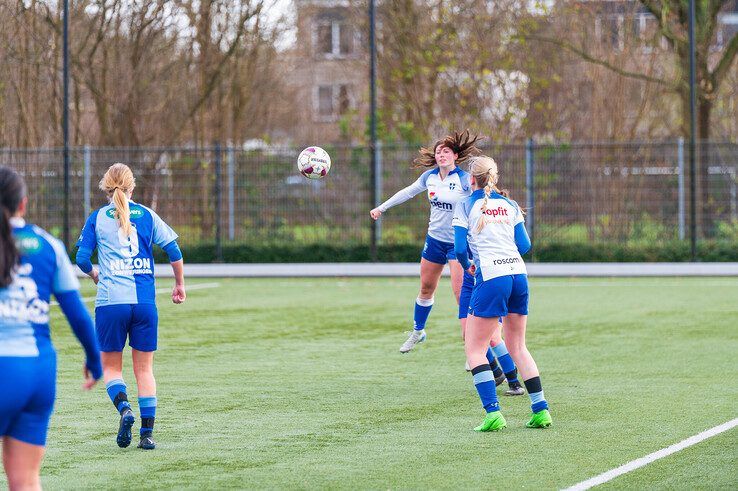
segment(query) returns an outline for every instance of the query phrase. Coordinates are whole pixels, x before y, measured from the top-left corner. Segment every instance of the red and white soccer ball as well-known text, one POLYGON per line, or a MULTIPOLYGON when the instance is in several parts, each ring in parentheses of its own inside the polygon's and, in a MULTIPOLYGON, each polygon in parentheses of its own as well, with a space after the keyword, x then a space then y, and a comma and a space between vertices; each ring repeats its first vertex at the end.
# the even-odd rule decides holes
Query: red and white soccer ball
POLYGON ((320 179, 326 176, 330 170, 331 166, 331 160, 329 154, 321 148, 313 146, 304 149, 300 154, 297 160, 297 166, 300 173, 307 178, 312 179, 320 179))

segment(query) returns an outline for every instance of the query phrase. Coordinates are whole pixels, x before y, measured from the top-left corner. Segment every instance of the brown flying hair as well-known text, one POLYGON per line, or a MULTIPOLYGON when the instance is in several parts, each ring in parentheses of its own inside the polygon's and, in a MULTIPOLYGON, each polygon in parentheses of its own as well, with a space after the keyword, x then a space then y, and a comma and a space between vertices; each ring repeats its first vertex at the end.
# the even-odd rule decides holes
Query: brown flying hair
POLYGON ((482 152, 474 145, 482 138, 478 135, 472 135, 468 129, 461 132, 456 132, 452 135, 448 135, 442 139, 436 141, 432 149, 423 147, 419 150, 420 156, 415 159, 413 163, 415 168, 424 167, 429 168, 437 165, 435 158, 435 151, 440 146, 444 146, 450 149, 458 156, 457 165, 472 156, 480 154, 482 152))

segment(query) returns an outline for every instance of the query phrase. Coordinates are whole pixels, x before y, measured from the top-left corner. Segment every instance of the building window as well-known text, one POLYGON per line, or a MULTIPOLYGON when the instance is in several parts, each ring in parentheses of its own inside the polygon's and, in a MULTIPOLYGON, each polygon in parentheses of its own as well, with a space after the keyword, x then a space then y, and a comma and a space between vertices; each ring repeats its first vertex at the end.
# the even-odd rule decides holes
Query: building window
POLYGON ((340 57, 349 55, 353 53, 353 31, 348 23, 339 18, 323 18, 318 20, 316 32, 317 34, 317 43, 316 43, 318 54, 327 57, 340 57))
POLYGON ((605 46, 608 46, 619 50, 623 50, 623 40, 621 34, 621 30, 623 22, 623 16, 619 15, 608 15, 595 19, 595 34, 605 46))
POLYGON ((351 110, 352 106, 351 90, 349 85, 343 84, 338 85, 325 85, 317 87, 316 106, 317 106, 316 117, 317 121, 334 121, 351 110))
POLYGON ((334 115, 333 92, 333 86, 319 86, 318 89, 318 113, 321 118, 331 117, 334 115))

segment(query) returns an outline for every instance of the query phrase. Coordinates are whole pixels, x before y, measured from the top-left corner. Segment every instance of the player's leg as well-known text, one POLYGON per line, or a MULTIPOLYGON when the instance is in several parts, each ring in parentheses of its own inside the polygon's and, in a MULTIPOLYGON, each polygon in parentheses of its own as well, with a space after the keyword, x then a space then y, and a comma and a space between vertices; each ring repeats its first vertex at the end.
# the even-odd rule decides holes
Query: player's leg
POLYGON ((30 444, 19 440, 9 436, 2 437, 3 443, 3 449, 2 454, 3 460, 3 464, 8 481, 8 486, 10 491, 19 490, 40 490, 40 469, 45 451, 45 447, 41 445, 30 444))
POLYGON ((475 428, 476 431, 496 431, 506 427, 506 422, 500 412, 496 391, 496 386, 493 373, 486 356, 487 349, 491 338, 494 321, 487 318, 469 316, 465 338, 465 351, 473 378, 474 384, 487 415, 482 424, 475 428))
POLYGON ((135 421, 127 393, 127 387, 122 374, 122 351, 125 345, 132 314, 132 306, 127 304, 96 307, 95 312, 95 324, 101 351, 101 360, 103 368, 103 377, 110 400, 120 415, 119 426, 116 439, 117 444, 122 448, 129 446, 131 441, 131 429, 135 421))
POLYGON ((448 261, 449 269, 450 273, 452 290, 458 305, 460 303, 460 297, 464 279, 465 272, 462 267, 457 260, 453 259, 448 261))
POLYGON ((486 281, 476 285, 472 297, 466 333, 465 349, 474 380, 474 383, 487 415, 482 424, 474 429, 478 431, 495 431, 505 427, 506 423, 499 409, 493 373, 487 358, 487 354, 494 331, 497 327, 498 317, 507 314, 506 300, 512 287, 512 277, 502 277, 486 281))
POLYGON ((130 344, 132 348, 132 356, 134 375, 136 379, 141 422, 139 448, 149 450, 154 449, 156 444, 153 439, 153 433, 157 407, 156 382, 153 371, 154 352, 157 348, 158 312, 154 304, 139 304, 134 307, 134 320, 131 327, 130 344))
POLYGON ((517 369, 513 360, 509 353, 505 343, 502 337, 502 319, 501 318, 495 327, 493 334, 490 348, 488 352, 488 357, 496 357, 499 362, 501 369, 504 373, 504 377, 508 382, 509 388, 505 391, 505 395, 512 396, 523 395, 525 392, 518 378, 518 374, 517 369))
MULTIPOLYGON (((459 298, 459 318, 461 326, 461 333, 462 341, 464 340, 470 302, 475 283, 474 277, 462 268, 462 281, 459 298)), ((487 357, 493 372, 497 387, 505 380, 505 376, 495 357, 488 352, 487 357)), ((468 361, 465 361, 465 368, 467 372, 471 370, 468 361)))
POLYGON ((437 242, 428 236, 426 243, 420 265, 421 272, 420 276, 421 284, 419 293, 414 306, 414 327, 413 331, 400 349, 400 353, 406 353, 413 349, 415 345, 425 340, 426 336, 425 329, 425 325, 433 305, 434 299, 434 294, 437 288, 446 260, 445 253, 439 253, 437 249, 437 242))
POLYGON ((10 365, 0 363, 0 371, 6 379, 6 383, 0 383, 0 391, 7 397, 0 396, 0 435, 4 435, 3 440, 3 463, 6 473, 10 490, 33 490, 40 489, 40 469, 45 450, 48 427, 54 405, 56 384, 56 355, 50 347, 41 350, 40 356, 21 360, 10 365), (17 386, 9 393, 5 391, 7 381, 17 386), (12 412, 12 417, 8 410, 15 404, 22 409, 12 412))
POLYGON ((533 414, 526 426, 533 428, 544 428, 550 426, 552 422, 548 409, 548 405, 544 395, 537 365, 527 348, 525 338, 527 324, 528 304, 528 287, 526 275, 514 275, 513 290, 510 297, 508 314, 504 319, 504 329, 509 351, 518 367, 520 376, 523 380, 531 400, 531 407, 533 414))

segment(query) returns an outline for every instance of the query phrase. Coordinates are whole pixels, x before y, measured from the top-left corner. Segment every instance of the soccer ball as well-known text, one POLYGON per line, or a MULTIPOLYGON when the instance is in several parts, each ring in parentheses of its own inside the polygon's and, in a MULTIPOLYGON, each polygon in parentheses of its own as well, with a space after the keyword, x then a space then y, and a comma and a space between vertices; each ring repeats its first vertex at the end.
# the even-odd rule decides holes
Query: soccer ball
POLYGON ((331 161, 330 157, 326 151, 319 147, 308 147, 301 152, 297 160, 297 167, 300 173, 307 178, 312 179, 320 179, 326 176, 331 167, 331 161))

